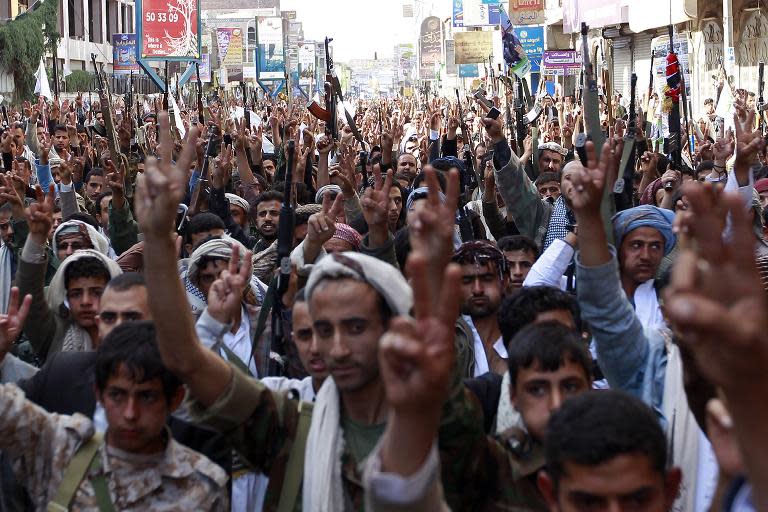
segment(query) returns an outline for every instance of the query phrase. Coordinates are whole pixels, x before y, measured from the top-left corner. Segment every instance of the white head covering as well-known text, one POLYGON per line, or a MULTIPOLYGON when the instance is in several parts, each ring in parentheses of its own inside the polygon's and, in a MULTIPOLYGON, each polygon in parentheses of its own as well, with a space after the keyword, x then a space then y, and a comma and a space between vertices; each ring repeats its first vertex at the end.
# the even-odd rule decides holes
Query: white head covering
POLYGON ((52 247, 55 256, 57 253, 57 242, 58 236, 64 229, 75 226, 79 228, 79 226, 85 226, 89 237, 94 249, 105 256, 109 256, 109 248, 110 248, 108 239, 98 232, 94 227, 87 223, 79 220, 69 220, 60 224, 54 233, 52 247))
POLYGON ((339 254, 331 254, 319 260, 313 267, 306 286, 307 298, 311 298, 314 290, 322 280, 346 277, 369 284, 384 298, 391 311, 396 315, 408 315, 413 306, 413 295, 412 290, 399 270, 391 265, 371 256, 354 252, 346 252, 339 254))
POLYGON ((235 194, 229 193, 225 193, 225 196, 229 204, 233 204, 240 207, 248 214, 250 208, 250 204, 246 200, 239 196, 235 194))

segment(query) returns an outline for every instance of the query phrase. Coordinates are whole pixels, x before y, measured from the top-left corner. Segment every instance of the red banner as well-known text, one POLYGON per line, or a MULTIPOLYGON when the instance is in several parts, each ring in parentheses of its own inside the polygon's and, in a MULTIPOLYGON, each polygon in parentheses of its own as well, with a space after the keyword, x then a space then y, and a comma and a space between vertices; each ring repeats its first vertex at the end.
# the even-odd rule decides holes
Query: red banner
POLYGON ((141 45, 141 57, 147 59, 157 58, 163 59, 168 57, 198 59, 200 55, 198 31, 199 21, 199 0, 142 0, 140 18, 142 40, 141 45))

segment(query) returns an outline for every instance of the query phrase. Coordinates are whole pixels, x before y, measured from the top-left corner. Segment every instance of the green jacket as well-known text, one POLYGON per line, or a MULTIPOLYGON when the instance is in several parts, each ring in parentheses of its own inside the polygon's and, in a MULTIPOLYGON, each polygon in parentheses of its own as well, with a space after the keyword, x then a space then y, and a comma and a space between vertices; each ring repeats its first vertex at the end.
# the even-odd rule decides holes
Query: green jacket
MULTIPOLYGON (((485 434, 480 406, 456 376, 451 398, 445 403, 439 434, 439 448, 441 461, 441 477, 446 501, 452 510, 501 511, 543 510, 536 490, 526 479, 517 479, 520 475, 510 455, 500 443, 485 434)), ((282 485, 286 478, 286 464, 295 439, 299 415, 296 403, 288 398, 286 394, 273 392, 257 380, 248 376, 233 366, 233 378, 227 389, 212 406, 206 409, 194 401, 188 406, 193 418, 223 433, 235 449, 251 467, 270 476, 263 509, 268 512, 277 510, 282 485)), ((342 483, 352 511, 364 511, 364 490, 362 486, 362 461, 356 461, 346 447, 342 457, 342 483)), ((301 497, 297 500, 296 511, 301 509, 301 497)))

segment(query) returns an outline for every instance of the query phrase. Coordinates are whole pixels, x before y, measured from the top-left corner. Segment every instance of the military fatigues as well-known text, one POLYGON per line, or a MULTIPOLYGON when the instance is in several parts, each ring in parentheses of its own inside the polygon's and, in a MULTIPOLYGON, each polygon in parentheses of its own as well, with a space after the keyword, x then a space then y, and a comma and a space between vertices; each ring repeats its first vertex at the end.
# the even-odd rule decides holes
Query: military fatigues
MULTIPOLYGON (((203 456, 175 442, 169 435, 166 449, 162 454, 146 456, 125 453, 102 444, 95 456, 103 458, 99 473, 104 474, 115 509, 123 511, 229 511, 229 506, 226 491, 226 474, 222 469, 203 456)), ((25 399, 23 392, 14 385, 0 385, 0 448, 13 464, 17 478, 26 487, 36 511, 45 511, 48 503, 54 497, 63 477, 64 472, 79 447, 94 434, 93 423, 83 415, 77 414, 70 416, 49 413, 25 399)), ((97 474, 90 468, 88 475, 83 479, 72 500, 72 509, 87 512, 98 512, 94 489, 89 479, 97 474)))
MULTIPOLYGON (((441 463, 441 478, 445 493, 445 498, 452 510, 495 511, 514 511, 543 510, 536 489, 525 480, 515 481, 517 471, 509 455, 500 443, 485 435, 480 407, 456 378, 453 396, 445 405, 439 435, 439 448, 441 463)), ((195 403, 190 404, 189 410, 196 419, 226 434, 233 446, 254 469, 264 472, 270 478, 263 509, 268 512, 277 510, 289 455, 296 435, 299 416, 296 402, 288 399, 285 394, 271 392, 261 383, 233 367, 233 378, 226 390, 212 406, 206 409, 195 403)), ((342 478, 348 510, 364 510, 364 490, 362 486, 362 461, 356 461, 346 446, 342 458, 342 478)), ((300 509, 301 500, 299 496, 296 509, 300 509)))

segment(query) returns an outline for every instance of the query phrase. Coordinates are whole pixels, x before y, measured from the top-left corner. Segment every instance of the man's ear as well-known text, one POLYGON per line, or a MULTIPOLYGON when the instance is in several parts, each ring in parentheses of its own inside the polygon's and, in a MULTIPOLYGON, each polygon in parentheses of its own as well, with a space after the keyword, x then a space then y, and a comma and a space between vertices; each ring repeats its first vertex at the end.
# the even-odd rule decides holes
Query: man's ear
POLYGON ((680 467, 673 467, 672 469, 668 470, 665 476, 665 498, 667 509, 671 511, 673 503, 674 503, 679 493, 682 477, 682 473, 680 467))
POLYGON ((557 493, 554 482, 550 476, 545 470, 540 470, 537 476, 537 485, 539 490, 547 504, 548 508, 553 512, 559 511, 559 508, 557 498, 557 493))
POLYGON ((184 386, 180 385, 175 391, 170 400, 169 405, 169 414, 177 410, 185 398, 186 390, 184 386))

